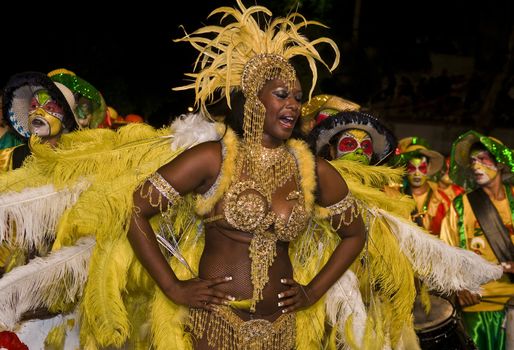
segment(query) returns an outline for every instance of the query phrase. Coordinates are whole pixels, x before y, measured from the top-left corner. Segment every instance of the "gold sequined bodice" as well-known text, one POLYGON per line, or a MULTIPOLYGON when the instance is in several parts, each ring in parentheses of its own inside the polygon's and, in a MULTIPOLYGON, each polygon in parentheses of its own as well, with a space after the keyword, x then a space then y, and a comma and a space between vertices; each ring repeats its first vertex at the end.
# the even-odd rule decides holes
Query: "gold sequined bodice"
MULTIPOLYGON (((263 154, 253 176, 245 175, 242 169, 244 162, 244 158, 238 162, 238 176, 228 189, 224 197, 222 206, 223 214, 207 218, 207 222, 225 219, 228 224, 237 230, 255 234, 261 234, 267 231, 275 236, 277 240, 290 241, 296 238, 307 226, 309 219, 305 206, 304 196, 299 186, 299 176, 296 162, 292 154, 284 147, 278 150, 271 150, 270 154, 263 154), (289 212, 289 208, 284 208, 287 204, 279 202, 284 202, 278 198, 278 212, 274 211, 272 207, 272 200, 276 191, 284 192, 286 182, 293 182, 295 187, 286 195, 285 202, 296 201, 288 216, 284 212, 289 212)), ((251 157, 256 157, 254 152, 251 157)))
POLYGON ((223 209, 224 213, 224 217, 229 224, 238 230, 258 234, 268 231, 273 232, 277 239, 283 241, 290 241, 294 239, 306 228, 309 218, 305 209, 303 195, 300 190, 295 190, 289 193, 286 200, 296 200, 297 202, 293 207, 291 213, 287 219, 273 211, 264 191, 260 185, 254 181, 250 180, 245 180, 236 183, 231 186, 225 197, 223 209))

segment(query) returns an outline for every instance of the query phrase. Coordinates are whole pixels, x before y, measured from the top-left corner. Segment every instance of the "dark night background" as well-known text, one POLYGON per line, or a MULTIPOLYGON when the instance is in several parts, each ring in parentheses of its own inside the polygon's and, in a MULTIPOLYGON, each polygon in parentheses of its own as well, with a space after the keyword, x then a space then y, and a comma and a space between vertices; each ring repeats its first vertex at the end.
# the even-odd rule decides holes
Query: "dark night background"
MULTIPOLYGON (((276 15, 283 15, 295 8, 309 19, 316 19, 328 25, 329 29, 318 31, 308 37, 329 36, 337 42, 341 51, 341 63, 334 75, 323 74, 316 92, 332 93, 352 100, 377 113, 389 122, 415 122, 459 125, 487 132, 496 127, 514 128, 514 62, 512 48, 514 44, 513 0, 494 0, 479 2, 459 1, 408 1, 332 0, 276 1, 262 0, 257 3, 266 6, 276 15), (356 17, 359 21, 354 31, 356 17)), ((72 10, 64 7, 40 9, 19 3, 20 9, 3 13, 3 67, 0 74, 0 84, 4 85, 10 75, 17 72, 32 70, 46 72, 58 68, 67 68, 91 83, 103 93, 105 100, 121 114, 136 113, 142 115, 151 125, 160 126, 167 123, 170 117, 183 113, 192 103, 192 93, 172 92, 171 88, 184 83, 183 73, 191 71, 196 52, 186 43, 174 43, 173 39, 182 36, 181 24, 190 32, 205 24, 214 24, 219 17, 207 20, 207 15, 218 6, 236 6, 235 1, 186 1, 179 4, 186 9, 169 10, 179 5, 176 1, 167 3, 139 2, 135 5, 108 5, 120 8, 116 11, 105 11, 101 3, 75 3, 72 10)))

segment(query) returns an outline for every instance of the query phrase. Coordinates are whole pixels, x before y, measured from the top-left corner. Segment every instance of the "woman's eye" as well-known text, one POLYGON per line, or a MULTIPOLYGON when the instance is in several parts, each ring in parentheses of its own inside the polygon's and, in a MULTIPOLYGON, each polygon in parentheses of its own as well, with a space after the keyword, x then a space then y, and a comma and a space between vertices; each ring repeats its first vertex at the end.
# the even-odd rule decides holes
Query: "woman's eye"
POLYGON ((288 97, 289 95, 290 94, 286 91, 281 90, 273 92, 274 95, 282 99, 284 99, 288 97))

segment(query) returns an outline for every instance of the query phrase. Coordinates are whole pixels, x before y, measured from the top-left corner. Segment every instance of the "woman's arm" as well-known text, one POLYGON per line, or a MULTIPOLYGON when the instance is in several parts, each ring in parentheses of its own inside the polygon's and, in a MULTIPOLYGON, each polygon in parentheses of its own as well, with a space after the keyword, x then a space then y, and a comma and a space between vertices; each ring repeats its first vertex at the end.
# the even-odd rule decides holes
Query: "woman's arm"
POLYGON ((329 289, 344 273, 358 256, 363 248, 366 240, 365 227, 355 202, 351 200, 351 195, 345 182, 337 171, 325 160, 317 159, 317 172, 319 193, 318 202, 323 208, 343 203, 343 213, 332 216, 332 221, 334 228, 342 239, 325 265, 307 286, 303 287, 289 279, 284 279, 283 283, 292 286, 289 290, 280 294, 278 298, 284 298, 282 306, 284 306, 283 312, 290 312, 302 307, 312 305, 324 295, 329 289))
POLYGON ((201 144, 183 153, 169 163, 163 166, 157 171, 158 175, 151 177, 153 181, 147 180, 139 189, 134 192, 134 209, 131 219, 128 234, 128 238, 136 256, 166 296, 176 303, 190 306, 207 308, 210 303, 220 304, 232 298, 212 287, 228 281, 232 278, 228 276, 210 280, 203 280, 195 279, 187 281, 180 281, 174 273, 160 249, 154 232, 149 222, 150 218, 158 213, 167 210, 168 206, 181 199, 181 196, 191 192, 204 193, 214 182, 221 168, 221 147, 219 143, 209 143, 201 144))

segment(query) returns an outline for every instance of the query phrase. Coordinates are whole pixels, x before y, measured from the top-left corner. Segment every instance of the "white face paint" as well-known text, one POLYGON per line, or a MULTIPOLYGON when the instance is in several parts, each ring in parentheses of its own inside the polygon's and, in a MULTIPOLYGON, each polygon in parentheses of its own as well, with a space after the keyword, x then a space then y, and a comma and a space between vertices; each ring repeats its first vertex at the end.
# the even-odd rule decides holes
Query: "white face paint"
POLYGON ((29 128, 30 133, 36 135, 40 137, 45 137, 50 136, 50 124, 44 117, 35 115, 31 115, 30 119, 29 128))
POLYGON ((496 178, 498 174, 498 169, 493 158, 490 153, 484 150, 473 150, 470 155, 470 159, 471 167, 475 180, 478 185, 482 186, 486 185, 496 178))

